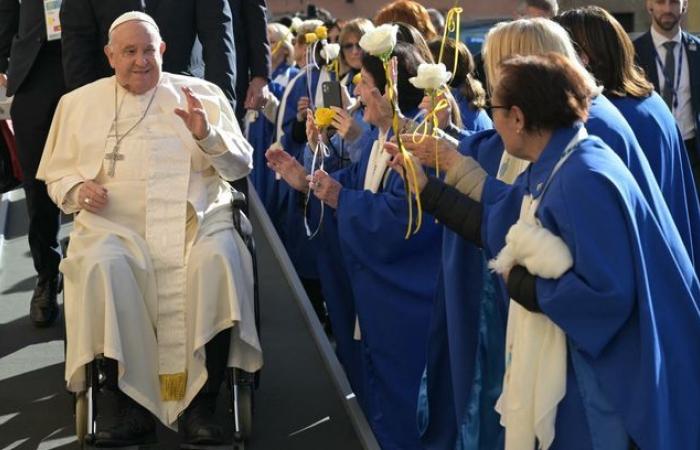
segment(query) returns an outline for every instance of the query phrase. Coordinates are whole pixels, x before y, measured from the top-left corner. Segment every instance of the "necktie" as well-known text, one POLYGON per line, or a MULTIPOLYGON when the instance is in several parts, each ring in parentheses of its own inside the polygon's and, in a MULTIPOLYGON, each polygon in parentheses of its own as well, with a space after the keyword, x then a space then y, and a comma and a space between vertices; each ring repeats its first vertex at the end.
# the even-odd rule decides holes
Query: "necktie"
POLYGON ((664 76, 665 82, 662 91, 662 97, 670 109, 673 110, 673 102, 675 82, 675 76, 676 70, 675 63, 674 50, 677 43, 674 41, 670 41, 663 44, 666 49, 666 53, 664 67, 664 76))

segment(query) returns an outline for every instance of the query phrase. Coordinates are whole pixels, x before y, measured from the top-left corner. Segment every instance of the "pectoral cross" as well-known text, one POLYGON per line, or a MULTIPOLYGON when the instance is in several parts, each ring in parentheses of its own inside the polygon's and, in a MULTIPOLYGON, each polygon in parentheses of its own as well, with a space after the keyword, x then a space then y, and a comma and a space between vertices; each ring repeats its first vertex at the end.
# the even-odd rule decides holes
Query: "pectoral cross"
POLYGON ((119 144, 114 146, 114 147, 111 153, 105 155, 104 159, 110 161, 110 167, 107 174, 111 177, 113 177, 115 173, 115 168, 117 160, 118 161, 124 160, 125 156, 119 153, 119 144))

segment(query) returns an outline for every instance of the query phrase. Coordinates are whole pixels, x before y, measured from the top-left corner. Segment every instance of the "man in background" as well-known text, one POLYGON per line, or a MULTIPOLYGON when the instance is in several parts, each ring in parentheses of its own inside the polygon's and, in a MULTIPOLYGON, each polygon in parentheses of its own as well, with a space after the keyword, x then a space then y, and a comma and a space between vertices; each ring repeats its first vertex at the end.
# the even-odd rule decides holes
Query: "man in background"
POLYGON ((681 19, 687 12, 688 0, 647 0, 646 4, 651 20, 651 29, 635 40, 634 44, 638 62, 657 91, 662 96, 674 115, 682 134, 694 174, 696 186, 700 189, 700 141, 697 134, 700 129, 700 39, 681 29, 681 19))
POLYGON ((61 256, 57 239, 60 223, 60 211, 48 196, 45 183, 35 178, 37 170, 56 106, 65 89, 63 74, 61 67, 61 35, 57 9, 45 9, 45 1, 39 0, 0 0, 0 85, 6 85, 8 96, 14 95, 11 112, 19 159, 24 178, 23 182, 29 219, 28 239, 33 262, 38 278, 31 301, 29 316, 34 325, 41 327, 52 325, 58 315, 57 292, 59 284, 59 265, 61 256))

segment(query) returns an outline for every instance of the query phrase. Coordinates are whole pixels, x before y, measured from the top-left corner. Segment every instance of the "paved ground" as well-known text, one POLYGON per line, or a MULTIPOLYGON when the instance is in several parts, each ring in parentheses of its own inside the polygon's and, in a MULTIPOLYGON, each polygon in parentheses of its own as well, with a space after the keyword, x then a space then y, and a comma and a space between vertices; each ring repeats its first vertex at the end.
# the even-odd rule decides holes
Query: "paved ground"
MULTIPOLYGON (((256 223, 261 292, 262 338, 265 360, 260 389, 256 393, 253 437, 245 446, 251 449, 292 450, 377 448, 372 436, 357 434, 368 431, 354 399, 346 400, 349 390, 344 376, 337 376, 339 366, 336 359, 323 357, 332 350, 327 340, 318 338, 322 332, 309 305, 295 300, 294 289, 299 287, 298 281, 290 280, 284 259, 260 231, 263 227, 256 223)), ((20 192, 14 192, 4 236, 4 242, 0 242, 0 449, 78 449, 74 431, 71 396, 65 391, 63 381, 63 329, 59 325, 46 329, 34 329, 27 316, 28 305, 35 282, 25 234, 26 224, 23 199, 20 192)), ((159 445, 148 448, 172 449, 178 447, 178 435, 163 427, 159 431, 159 445)), ((222 422, 230 420, 225 411, 225 399, 222 394, 219 411, 222 422)), ((62 228, 62 234, 68 234, 70 223, 62 228)))

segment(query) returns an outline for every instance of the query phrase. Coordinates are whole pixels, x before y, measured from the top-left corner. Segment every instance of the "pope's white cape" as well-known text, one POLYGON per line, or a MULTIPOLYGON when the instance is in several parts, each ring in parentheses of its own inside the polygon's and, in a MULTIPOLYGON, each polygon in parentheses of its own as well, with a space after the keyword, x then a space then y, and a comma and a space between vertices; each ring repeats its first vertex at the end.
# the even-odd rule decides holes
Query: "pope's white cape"
MULTIPOLYGON (((76 217, 68 255, 60 267, 65 274, 67 335, 66 378, 70 390, 84 389, 83 366, 99 353, 120 361, 120 388, 168 424, 172 424, 206 380, 203 345, 219 331, 233 326, 229 364, 253 372, 262 366, 262 356, 255 328, 252 301, 252 263, 241 239, 233 232, 229 206, 230 192, 225 182, 245 176, 252 166, 252 149, 242 136, 228 102, 217 87, 205 81, 164 73, 146 120, 133 131, 130 157, 144 157, 146 178, 142 190, 111 189, 109 207, 99 214, 82 211, 76 217), (202 100, 213 131, 199 146, 173 109, 187 106, 180 87, 189 86, 202 100), (161 401, 158 375, 186 372, 187 376, 185 397, 176 401, 161 401), (111 218, 132 217, 143 217, 143 229, 139 231, 140 221, 119 223, 111 218), (142 211, 115 211, 116 204, 128 209, 134 204, 143 204, 142 211)), ((64 96, 59 103, 36 178, 45 179, 50 197, 68 213, 77 210, 70 190, 83 180, 98 179, 107 184, 127 175, 125 161, 117 162, 115 179, 104 176, 103 159, 114 143, 107 140, 114 116, 115 77, 96 81, 64 96)))

